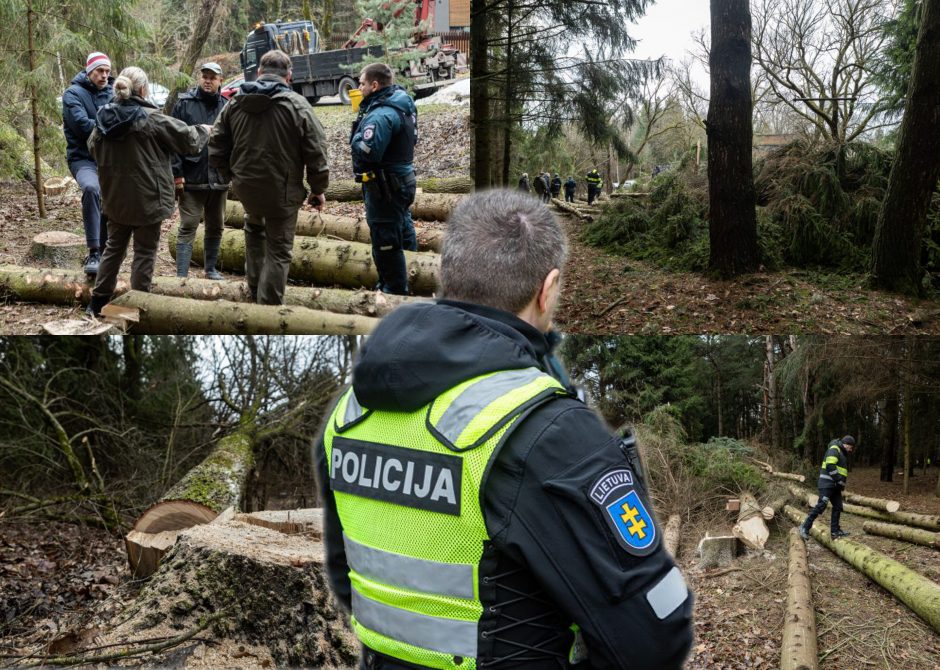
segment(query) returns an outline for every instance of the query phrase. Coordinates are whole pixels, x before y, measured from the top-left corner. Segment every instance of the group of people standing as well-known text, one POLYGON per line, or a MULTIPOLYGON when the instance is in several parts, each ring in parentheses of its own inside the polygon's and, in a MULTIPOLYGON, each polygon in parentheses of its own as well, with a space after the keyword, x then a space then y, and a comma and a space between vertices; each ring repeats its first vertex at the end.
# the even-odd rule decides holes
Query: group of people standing
MULTIPOLYGON (((84 70, 76 76, 63 96, 63 118, 69 168, 82 192, 82 210, 88 254, 82 268, 96 279, 88 311, 96 315, 112 299, 120 267, 133 238, 132 289, 150 290, 162 222, 171 216, 179 200, 180 226, 176 249, 177 277, 187 277, 200 221, 205 221, 203 262, 207 279, 222 279, 218 266, 227 196, 231 188, 245 209, 245 273, 252 299, 261 304, 283 303, 299 208, 305 203, 321 211, 329 179, 325 134, 308 101, 291 89, 291 59, 278 49, 262 56, 257 81, 245 83, 229 103, 221 94, 222 68, 214 62, 201 65, 194 89, 181 94, 170 116, 162 113, 150 100, 150 84, 143 69, 128 66, 114 79, 107 54, 90 53, 84 70)), ((363 99, 350 141, 354 172, 361 183, 381 291, 407 293, 407 278, 403 250, 417 248, 409 208, 415 197, 414 148, 417 138, 417 114, 412 98, 396 84, 389 66, 377 62, 362 69, 359 86, 363 99)))
MULTIPOLYGON (((518 183, 518 190, 527 193, 533 193, 543 202, 548 202, 553 198, 559 198, 563 188, 564 190, 565 202, 574 202, 577 183, 573 176, 569 175, 566 181, 562 182, 560 175, 556 172, 553 176, 548 172, 543 171, 534 177, 531 184, 528 173, 522 173, 518 183)), ((603 179, 595 167, 586 175, 585 180, 587 184, 588 200, 590 205, 599 196, 603 185, 603 179)))

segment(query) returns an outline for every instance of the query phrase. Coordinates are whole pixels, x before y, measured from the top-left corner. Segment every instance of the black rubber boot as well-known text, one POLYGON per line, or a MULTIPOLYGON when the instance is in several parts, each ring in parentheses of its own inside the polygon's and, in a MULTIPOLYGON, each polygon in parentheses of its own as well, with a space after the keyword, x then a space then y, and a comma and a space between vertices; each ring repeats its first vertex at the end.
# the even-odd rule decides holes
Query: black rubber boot
POLYGON ((85 310, 87 315, 96 317, 100 316, 102 308, 110 302, 110 297, 105 297, 92 295, 91 301, 90 301, 85 310))
POLYGON ((224 277, 216 268, 219 256, 221 242, 221 238, 216 239, 206 239, 204 243, 205 247, 204 261, 205 273, 206 278, 212 280, 222 280, 224 277))
POLYGON ((176 253, 177 277, 184 278, 188 276, 189 268, 193 253, 193 246, 191 243, 177 242, 176 253))

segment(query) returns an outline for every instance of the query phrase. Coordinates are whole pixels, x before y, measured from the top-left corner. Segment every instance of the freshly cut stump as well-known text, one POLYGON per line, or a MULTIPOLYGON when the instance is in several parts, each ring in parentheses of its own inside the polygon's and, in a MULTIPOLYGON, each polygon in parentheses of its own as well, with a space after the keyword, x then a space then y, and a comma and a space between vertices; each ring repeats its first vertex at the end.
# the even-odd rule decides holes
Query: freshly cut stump
POLYGON ((289 535, 303 534, 318 540, 322 538, 323 517, 322 508, 308 508, 310 509, 267 511, 262 511, 245 514, 235 514, 234 519, 240 522, 267 528, 289 535))
POLYGON ((72 268, 80 266, 87 252, 87 248, 84 238, 69 232, 61 231, 47 231, 34 236, 29 253, 29 258, 33 261, 44 266, 58 268, 72 268))
POLYGON ((806 548, 797 528, 790 528, 789 539, 788 590, 781 650, 780 670, 814 670, 818 669, 817 640, 814 609, 812 603, 812 593, 806 548))
POLYGON ((60 195, 66 192, 71 185, 75 183, 73 177, 52 177, 44 181, 43 188, 45 195, 52 196, 60 195))
POLYGON ((738 539, 733 536, 721 536, 711 537, 706 535, 700 542, 698 547, 700 555, 699 565, 702 569, 717 567, 724 567, 730 565, 737 554, 738 539))
POLYGON ((329 591, 322 543, 304 535, 290 535, 257 525, 221 519, 214 523, 196 526, 181 532, 173 548, 125 615, 126 619, 101 642, 106 643, 176 634, 193 628, 207 616, 221 612, 223 616, 202 635, 219 644, 206 647, 191 642, 157 656, 154 662, 159 666, 181 667, 198 651, 201 667, 230 667, 244 663, 222 655, 227 651, 237 659, 250 654, 250 667, 261 667, 267 664, 325 668, 352 668, 357 664, 359 645, 329 591))
POLYGON ((114 331, 113 326, 107 323, 96 322, 89 320, 65 319, 45 323, 42 327, 44 333, 52 335, 75 336, 99 335, 109 333, 114 331))

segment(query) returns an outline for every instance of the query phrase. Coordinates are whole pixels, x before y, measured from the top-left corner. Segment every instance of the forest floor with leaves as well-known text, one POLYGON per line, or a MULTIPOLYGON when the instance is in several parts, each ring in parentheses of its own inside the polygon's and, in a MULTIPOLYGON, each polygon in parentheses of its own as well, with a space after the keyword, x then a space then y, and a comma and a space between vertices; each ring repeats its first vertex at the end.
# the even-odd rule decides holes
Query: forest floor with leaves
POLYGON ((699 273, 666 271, 648 262, 618 256, 580 241, 582 224, 563 215, 569 242, 569 258, 565 268, 563 296, 556 322, 564 332, 583 334, 657 334, 752 333, 893 334, 940 334, 940 301, 909 298, 865 288, 865 276, 827 275, 794 269, 749 274, 731 281, 716 280, 699 273))
MULTIPOLYGON (((793 524, 782 514, 768 524, 772 533, 763 553, 749 551, 734 562, 732 572, 725 569, 703 570, 697 567, 696 547, 706 530, 715 535, 729 533, 734 521, 732 512, 684 530, 678 563, 686 575, 695 594, 695 642, 685 669, 690 670, 771 670, 778 667, 787 589, 788 544, 787 536, 793 524)), ((866 668, 889 670, 933 670, 940 655, 940 636, 895 597, 867 578, 812 538, 807 543, 821 670, 836 670, 866 668)), ((902 510, 940 515, 940 500, 934 494, 938 473, 936 467, 913 478, 909 495, 902 496, 900 476, 890 483, 879 482, 878 468, 855 468, 849 475, 849 491, 871 496, 886 496, 902 502, 902 510)), ((887 555, 928 578, 940 584, 940 553, 935 549, 865 534, 861 531, 865 518, 843 513, 841 526, 852 534, 849 541, 860 542, 887 555)), ((817 526, 828 528, 828 513, 816 521, 817 526)))
MULTIPOLYGON (((84 236, 82 223, 80 195, 74 192, 46 198, 47 219, 39 220, 35 193, 31 185, 23 181, 0 180, 0 264, 31 265, 28 255, 33 237, 42 232, 57 230, 84 236)), ((469 115, 466 107, 439 105, 426 105, 419 108, 420 140, 416 149, 415 166, 419 177, 445 177, 470 174, 470 140, 469 115)), ((71 306, 15 302, 9 297, 0 296, 0 333, 15 335, 32 335, 41 333, 43 324, 56 320, 85 318, 83 308, 77 305, 71 306)), ((323 125, 327 138, 332 180, 353 179, 348 152, 348 138, 350 126, 355 116, 349 107, 335 106, 315 106, 315 112, 323 125)), ((169 251, 166 234, 178 224, 178 213, 164 221, 154 274, 158 276, 176 276, 175 262, 169 251)), ((362 202, 329 202, 324 211, 336 215, 363 216, 362 202)), ((122 273, 129 273, 132 254, 129 253, 122 266, 122 273)), ((226 279, 241 279, 240 275, 222 272, 226 279)), ((191 274, 202 277, 202 268, 192 267, 191 274)))

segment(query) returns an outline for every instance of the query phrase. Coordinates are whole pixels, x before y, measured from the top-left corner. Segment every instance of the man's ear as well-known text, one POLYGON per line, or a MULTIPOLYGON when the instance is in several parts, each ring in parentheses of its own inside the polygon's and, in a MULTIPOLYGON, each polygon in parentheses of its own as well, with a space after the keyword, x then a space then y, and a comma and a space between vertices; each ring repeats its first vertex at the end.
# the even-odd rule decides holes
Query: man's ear
POLYGON ((560 283, 560 270, 556 268, 550 271, 543 281, 538 297, 537 302, 538 308, 540 312, 546 312, 550 309, 553 296, 553 292, 557 292, 559 281, 560 283))

